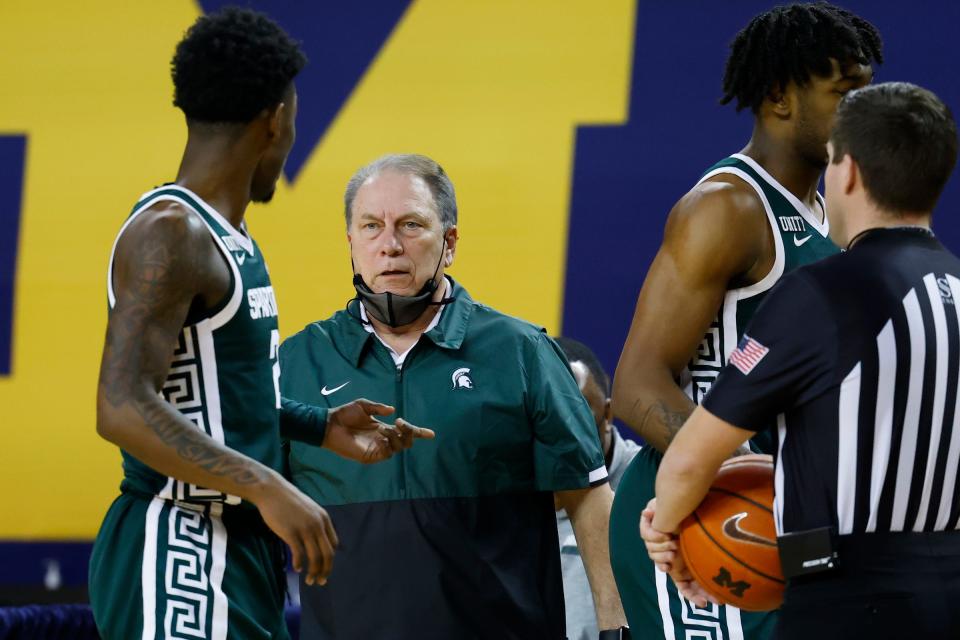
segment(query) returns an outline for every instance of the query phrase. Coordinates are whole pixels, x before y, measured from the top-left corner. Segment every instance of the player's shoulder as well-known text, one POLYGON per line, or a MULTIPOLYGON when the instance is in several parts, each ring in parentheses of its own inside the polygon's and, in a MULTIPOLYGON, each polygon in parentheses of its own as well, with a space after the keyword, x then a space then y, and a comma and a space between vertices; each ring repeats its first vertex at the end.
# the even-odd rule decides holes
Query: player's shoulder
POLYGON ((668 217, 664 231, 662 250, 690 269, 706 274, 722 274, 730 279, 747 272, 770 248, 770 224, 763 203, 752 188, 735 176, 720 174, 699 182, 675 204, 668 217))
POLYGON ((153 244, 169 244, 172 248, 180 250, 188 248, 196 249, 207 244, 209 233, 204 222, 189 208, 178 202, 170 200, 161 200, 150 205, 132 219, 122 235, 129 241, 136 239, 150 239, 153 244))
POLYGON ((669 251, 682 254, 688 260, 698 256, 725 257, 733 269, 747 269, 764 250, 769 234, 769 223, 763 202, 752 188, 735 175, 719 174, 702 181, 689 190, 674 206, 669 214, 664 232, 664 245, 669 251))
POLYGON ((722 229, 734 224, 736 228, 753 224, 761 226, 766 224, 766 210, 762 201, 755 189, 742 179, 734 174, 720 173, 699 182, 680 198, 671 211, 670 217, 674 222, 714 227, 722 229))

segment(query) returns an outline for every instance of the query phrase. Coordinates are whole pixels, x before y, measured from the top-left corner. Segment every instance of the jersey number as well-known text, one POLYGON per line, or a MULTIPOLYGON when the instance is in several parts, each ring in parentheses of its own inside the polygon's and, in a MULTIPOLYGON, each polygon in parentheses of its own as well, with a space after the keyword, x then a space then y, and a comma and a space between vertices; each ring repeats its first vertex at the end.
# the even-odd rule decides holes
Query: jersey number
POLYGON ((276 397, 276 408, 280 410, 281 404, 281 399, 279 383, 280 377, 280 366, 278 356, 280 341, 279 330, 275 329, 271 331, 270 354, 270 359, 274 360, 273 369, 273 379, 276 397))

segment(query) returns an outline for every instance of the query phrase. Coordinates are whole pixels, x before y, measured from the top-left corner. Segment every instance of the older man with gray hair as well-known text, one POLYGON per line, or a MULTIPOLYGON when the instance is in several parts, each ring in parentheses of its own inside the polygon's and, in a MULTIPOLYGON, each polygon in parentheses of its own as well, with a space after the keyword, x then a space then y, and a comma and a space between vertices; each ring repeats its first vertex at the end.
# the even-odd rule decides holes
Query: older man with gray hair
POLYGON ((283 396, 325 407, 364 397, 396 407, 396 417, 434 428, 436 439, 373 467, 348 461, 317 448, 291 443, 290 466, 295 484, 329 511, 342 542, 326 586, 301 585, 303 639, 564 639, 564 605, 553 497, 568 511, 584 557, 602 636, 620 638, 624 617, 609 565, 607 524, 612 497, 594 419, 558 347, 542 329, 479 304, 445 272, 453 263, 458 242, 456 197, 452 183, 437 162, 420 155, 388 155, 360 169, 349 182, 345 196, 345 214, 356 296, 342 312, 310 325, 284 343, 280 351, 283 396))

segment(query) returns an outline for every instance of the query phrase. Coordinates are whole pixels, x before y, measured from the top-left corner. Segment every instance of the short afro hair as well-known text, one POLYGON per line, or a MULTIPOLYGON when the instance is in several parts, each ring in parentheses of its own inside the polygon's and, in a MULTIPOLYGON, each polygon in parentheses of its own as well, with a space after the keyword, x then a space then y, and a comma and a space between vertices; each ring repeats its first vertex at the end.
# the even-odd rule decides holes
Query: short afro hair
POLYGON ((292 81, 306 63, 306 57, 297 43, 266 15, 247 9, 229 7, 199 18, 189 29, 177 47, 171 63, 174 88, 174 105, 180 108, 190 122, 219 123, 248 123, 264 110, 280 103, 292 81))
POLYGON ((883 63, 882 42, 879 32, 871 23, 844 9, 824 2, 779 6, 755 17, 734 38, 724 72, 722 105, 736 100, 737 112, 747 107, 757 114, 764 99, 775 90, 784 88, 791 80, 801 87, 808 82, 812 74, 827 76, 832 72, 831 58, 843 63, 853 60, 862 64, 883 63))

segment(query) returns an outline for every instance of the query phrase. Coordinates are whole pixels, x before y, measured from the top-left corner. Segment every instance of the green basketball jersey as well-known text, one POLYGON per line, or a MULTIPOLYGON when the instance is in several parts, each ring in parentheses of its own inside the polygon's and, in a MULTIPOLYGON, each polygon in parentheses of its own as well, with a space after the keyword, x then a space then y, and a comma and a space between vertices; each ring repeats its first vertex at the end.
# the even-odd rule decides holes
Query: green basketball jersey
MULTIPOLYGON (((276 301, 263 255, 244 227, 236 229, 220 214, 188 189, 174 185, 165 185, 143 195, 118 234, 110 260, 108 275, 108 298, 111 309, 117 303, 113 286, 113 262, 117 241, 129 224, 151 206, 161 201, 174 201, 196 214, 207 227, 230 268, 232 285, 218 308, 199 314, 191 310, 179 335, 168 375, 161 392, 165 399, 211 438, 278 471, 283 468, 279 428, 279 336, 276 301)), ((163 476, 123 450, 124 479, 121 488, 172 500, 189 501, 216 501, 238 505, 240 498, 163 476)))
MULTIPOLYGON (((829 223, 827 218, 809 209, 751 158, 741 154, 734 154, 712 166, 704 175, 700 182, 721 174, 733 175, 743 180, 755 190, 763 203, 773 236, 776 254, 773 266, 768 274, 759 282, 745 287, 728 290, 714 320, 709 327, 696 353, 681 376, 681 382, 687 394, 696 404, 700 404, 742 336, 746 326, 762 300, 784 274, 800 266, 834 254, 840 251, 828 237, 829 223)), ((825 211, 823 199, 817 194, 821 207, 825 211)))

